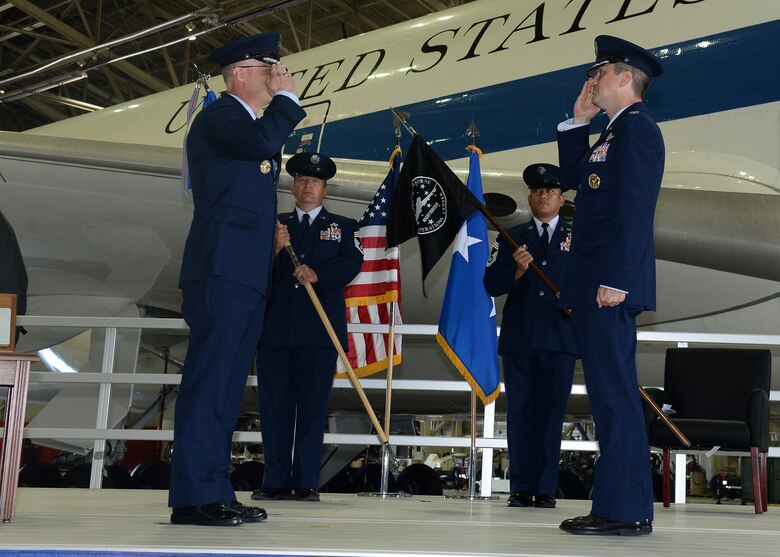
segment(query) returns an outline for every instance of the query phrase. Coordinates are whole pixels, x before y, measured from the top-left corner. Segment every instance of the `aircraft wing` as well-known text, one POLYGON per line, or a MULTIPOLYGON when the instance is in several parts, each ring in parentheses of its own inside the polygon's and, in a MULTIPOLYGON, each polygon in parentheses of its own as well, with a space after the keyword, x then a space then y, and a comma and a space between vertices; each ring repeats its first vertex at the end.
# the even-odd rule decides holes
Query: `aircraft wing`
MULTIPOLYGON (((0 132, 0 203, 19 240, 29 275, 28 314, 112 316, 153 293, 159 306, 178 309, 177 269, 192 209, 190 199, 182 196, 179 190, 181 150, 176 148, 114 143, 0 132), (161 280, 159 289, 151 290, 161 280)), ((33 340, 30 334, 19 343, 26 350, 48 345, 61 337, 33 340)))

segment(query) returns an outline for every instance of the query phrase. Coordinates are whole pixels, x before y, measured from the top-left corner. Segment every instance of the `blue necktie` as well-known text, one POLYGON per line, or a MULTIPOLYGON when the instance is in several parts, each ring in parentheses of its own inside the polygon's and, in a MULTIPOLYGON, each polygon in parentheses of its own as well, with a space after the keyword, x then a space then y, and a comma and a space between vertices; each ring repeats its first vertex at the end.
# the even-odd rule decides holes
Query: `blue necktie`
POLYGON ((308 231, 310 224, 310 217, 308 213, 304 213, 301 218, 300 222, 303 236, 308 231))
POLYGON ((549 224, 547 223, 542 223, 543 232, 541 236, 542 249, 543 253, 546 253, 549 242, 549 230, 548 232, 549 224))

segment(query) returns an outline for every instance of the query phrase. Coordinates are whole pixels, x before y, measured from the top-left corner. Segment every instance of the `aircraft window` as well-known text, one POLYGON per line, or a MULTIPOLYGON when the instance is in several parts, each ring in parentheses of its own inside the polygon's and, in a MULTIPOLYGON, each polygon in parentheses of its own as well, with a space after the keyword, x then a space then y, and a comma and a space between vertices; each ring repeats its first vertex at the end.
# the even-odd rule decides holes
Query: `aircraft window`
POLYGON ((484 195, 485 201, 485 205, 492 215, 496 217, 507 217, 515 213, 518 208, 515 200, 505 194, 497 193, 487 193, 484 195))
POLYGON ((575 207, 574 203, 568 200, 565 200, 564 205, 561 209, 559 213, 562 219, 569 224, 571 224, 573 220, 575 211, 575 207))

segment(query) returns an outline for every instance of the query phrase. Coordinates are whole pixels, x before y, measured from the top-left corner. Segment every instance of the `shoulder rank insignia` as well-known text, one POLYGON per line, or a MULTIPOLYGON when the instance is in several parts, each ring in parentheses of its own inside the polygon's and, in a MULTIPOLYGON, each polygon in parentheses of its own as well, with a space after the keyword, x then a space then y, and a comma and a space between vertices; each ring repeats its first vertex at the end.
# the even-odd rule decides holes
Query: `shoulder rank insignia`
POLYGON ((359 229, 355 229, 354 234, 354 240, 355 246, 360 252, 362 255, 364 252, 359 229))
POLYGON ((493 245, 488 259, 486 263, 486 267, 491 266, 496 260, 498 255, 499 249, 499 243, 497 238, 493 245))

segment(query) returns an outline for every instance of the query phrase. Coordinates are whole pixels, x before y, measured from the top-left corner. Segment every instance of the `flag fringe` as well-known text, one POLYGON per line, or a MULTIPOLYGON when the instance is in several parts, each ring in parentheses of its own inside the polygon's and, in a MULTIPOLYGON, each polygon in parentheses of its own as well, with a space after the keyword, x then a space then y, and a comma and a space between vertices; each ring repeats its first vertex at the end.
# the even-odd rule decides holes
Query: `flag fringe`
MULTIPOLYGON (((386 369, 387 367, 388 359, 387 357, 362 367, 353 369, 356 377, 361 378, 368 376, 386 369)), ((393 365, 400 365, 402 361, 402 354, 398 353, 393 355, 393 365)), ((345 371, 334 375, 335 378, 349 378, 349 373, 345 371)))
POLYGON ((457 355, 452 349, 445 338, 437 331, 437 343, 441 346, 445 353, 474 391, 477 396, 481 399, 484 405, 486 405, 496 400, 500 393, 500 386, 492 393, 486 395, 483 391, 481 387, 472 376, 466 367, 457 355))
POLYGON ((346 298, 345 301, 347 307, 361 307, 399 301, 398 291, 394 290, 378 296, 354 297, 346 298))

